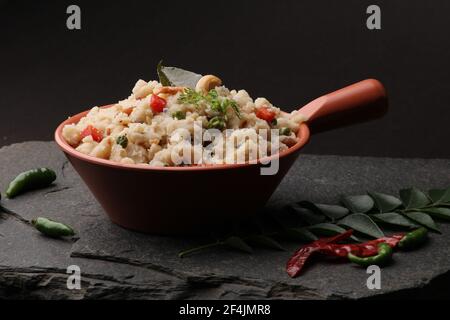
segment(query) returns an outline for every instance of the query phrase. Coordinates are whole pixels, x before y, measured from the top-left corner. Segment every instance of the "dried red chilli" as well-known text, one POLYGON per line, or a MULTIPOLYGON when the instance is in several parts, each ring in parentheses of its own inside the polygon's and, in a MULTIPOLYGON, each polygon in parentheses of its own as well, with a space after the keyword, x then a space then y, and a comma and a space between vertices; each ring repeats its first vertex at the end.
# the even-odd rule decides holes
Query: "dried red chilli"
POLYGON ((389 237, 384 237, 374 240, 359 244, 330 244, 323 246, 319 249, 319 252, 325 254, 332 256, 341 257, 346 257, 350 253, 357 255, 361 257, 366 257, 376 255, 378 252, 378 245, 381 243, 387 243, 390 247, 395 248, 398 244, 404 237, 404 234, 396 234, 389 237))
POLYGON ((330 256, 346 258, 350 252, 351 253, 360 257, 366 257, 373 256, 378 254, 378 245, 381 243, 385 243, 393 248, 397 246, 400 241, 404 238, 404 234, 396 234, 389 237, 385 237, 358 244, 337 244, 336 242, 344 240, 350 237, 353 230, 349 230, 332 238, 323 238, 302 247, 294 253, 294 254, 288 261, 286 269, 289 276, 294 277, 298 276, 309 257, 316 252, 330 256))
POLYGON ((313 253, 320 250, 320 249, 328 244, 341 241, 350 238, 354 230, 349 230, 345 232, 332 237, 324 238, 319 239, 309 244, 302 247, 294 253, 294 254, 289 260, 286 267, 287 273, 292 277, 297 276, 300 272, 307 260, 311 255, 313 253))

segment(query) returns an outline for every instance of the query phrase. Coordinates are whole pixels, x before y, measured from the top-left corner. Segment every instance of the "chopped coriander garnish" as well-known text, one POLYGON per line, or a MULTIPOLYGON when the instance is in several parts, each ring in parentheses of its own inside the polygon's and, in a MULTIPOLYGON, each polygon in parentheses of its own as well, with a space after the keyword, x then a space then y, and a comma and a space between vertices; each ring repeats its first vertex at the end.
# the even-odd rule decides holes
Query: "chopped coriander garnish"
POLYGON ((178 101, 179 103, 188 104, 192 104, 198 106, 200 102, 204 101, 205 97, 201 94, 190 88, 186 88, 183 93, 179 96, 178 101))
POLYGON ((231 107, 234 111, 238 118, 240 118, 240 113, 239 108, 236 102, 236 101, 229 99, 225 99, 223 100, 222 100, 220 108, 221 108, 222 112, 222 113, 226 113, 227 109, 231 107))
POLYGON ((124 135, 122 136, 117 137, 116 142, 117 144, 121 146, 125 149, 128 145, 128 140, 126 136, 124 135))
POLYGON ((179 96, 178 101, 179 103, 188 104, 192 104, 198 106, 202 102, 208 104, 211 108, 213 110, 221 114, 225 114, 229 108, 232 108, 238 117, 240 117, 240 111, 236 101, 231 99, 225 98, 220 97, 215 89, 210 90, 206 95, 199 93, 192 89, 188 88, 179 96))
POLYGON ((226 128, 226 122, 224 118, 219 116, 216 116, 209 120, 208 124, 208 128, 211 129, 217 129, 222 130, 226 128))

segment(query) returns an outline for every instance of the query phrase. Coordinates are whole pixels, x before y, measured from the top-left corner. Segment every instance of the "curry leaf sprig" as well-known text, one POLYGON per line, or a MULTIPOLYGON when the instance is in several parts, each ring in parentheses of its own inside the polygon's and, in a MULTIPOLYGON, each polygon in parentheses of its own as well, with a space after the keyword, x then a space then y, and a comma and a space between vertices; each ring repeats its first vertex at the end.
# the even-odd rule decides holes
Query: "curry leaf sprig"
MULTIPOLYGON (((377 192, 369 192, 363 195, 342 196, 339 204, 334 205, 314 203, 309 201, 299 201, 288 206, 280 213, 290 213, 288 223, 283 215, 272 215, 271 218, 277 220, 278 230, 267 232, 252 232, 236 234, 232 233, 221 240, 183 251, 178 255, 181 257, 216 247, 223 247, 249 253, 253 252, 252 244, 270 249, 285 250, 278 240, 280 239, 307 242, 317 240, 318 236, 332 236, 343 232, 348 229, 354 229, 361 237, 378 238, 383 237, 386 230, 397 228, 409 230, 424 227, 435 232, 441 233, 434 220, 450 221, 450 188, 444 189, 432 189, 426 193, 416 188, 400 189, 399 197, 377 192)), ((359 238, 352 237, 352 241, 359 241, 359 238)))

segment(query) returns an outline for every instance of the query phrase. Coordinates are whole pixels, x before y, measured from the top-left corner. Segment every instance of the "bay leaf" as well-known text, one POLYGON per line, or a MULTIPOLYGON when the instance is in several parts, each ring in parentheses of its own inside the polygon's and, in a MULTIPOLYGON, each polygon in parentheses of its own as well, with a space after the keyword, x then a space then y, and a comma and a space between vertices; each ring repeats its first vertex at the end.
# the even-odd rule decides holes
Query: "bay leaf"
POLYGON ((167 67, 160 64, 157 69, 160 80, 163 85, 186 87, 188 88, 195 89, 197 83, 202 77, 202 75, 176 67, 167 67))
POLYGON ((158 63, 157 68, 157 73, 159 78, 159 82, 164 86, 172 86, 172 84, 162 69, 163 67, 162 63, 164 62, 162 60, 158 63))

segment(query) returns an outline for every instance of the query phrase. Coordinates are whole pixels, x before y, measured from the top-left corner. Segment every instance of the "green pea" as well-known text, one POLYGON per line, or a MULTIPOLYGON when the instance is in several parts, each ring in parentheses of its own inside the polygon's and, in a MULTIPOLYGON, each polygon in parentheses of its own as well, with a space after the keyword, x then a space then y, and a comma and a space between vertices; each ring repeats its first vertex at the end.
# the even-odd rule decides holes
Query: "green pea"
POLYGON ((422 227, 408 233, 400 240, 399 245, 398 243, 399 248, 407 250, 409 249, 413 249, 419 246, 427 240, 427 236, 428 232, 427 228, 423 227, 422 227))
POLYGON ((385 264, 391 259, 393 252, 393 250, 388 244, 384 243, 380 243, 378 246, 378 254, 374 256, 362 258, 357 256, 350 253, 348 255, 349 260, 352 262, 364 267, 367 267, 371 265, 376 265, 380 266, 385 264))
POLYGON ((27 191, 46 187, 52 184, 56 178, 56 174, 53 170, 46 168, 40 168, 27 171, 19 174, 14 180, 10 182, 5 195, 9 198, 13 198, 18 195, 27 191))
POLYGON ((290 128, 285 127, 280 129, 280 133, 279 134, 281 135, 288 136, 292 133, 291 132, 290 128))
POLYGON ((217 129, 222 130, 226 128, 226 124, 224 119, 222 117, 216 116, 209 120, 208 127, 210 129, 217 129))
POLYGON ((46 218, 40 217, 32 220, 32 225, 39 231, 45 235, 52 237, 58 237, 71 236, 75 235, 75 231, 70 227, 62 223, 56 222, 46 218))
POLYGON ((128 140, 126 136, 125 135, 117 137, 116 142, 118 145, 122 146, 123 149, 127 148, 128 144, 128 140))
POLYGON ((273 126, 276 126, 278 123, 277 119, 275 118, 269 123, 273 126))
POLYGON ((173 119, 174 118, 179 119, 177 120, 182 120, 186 118, 186 114, 185 113, 181 111, 178 111, 172 114, 173 119))

